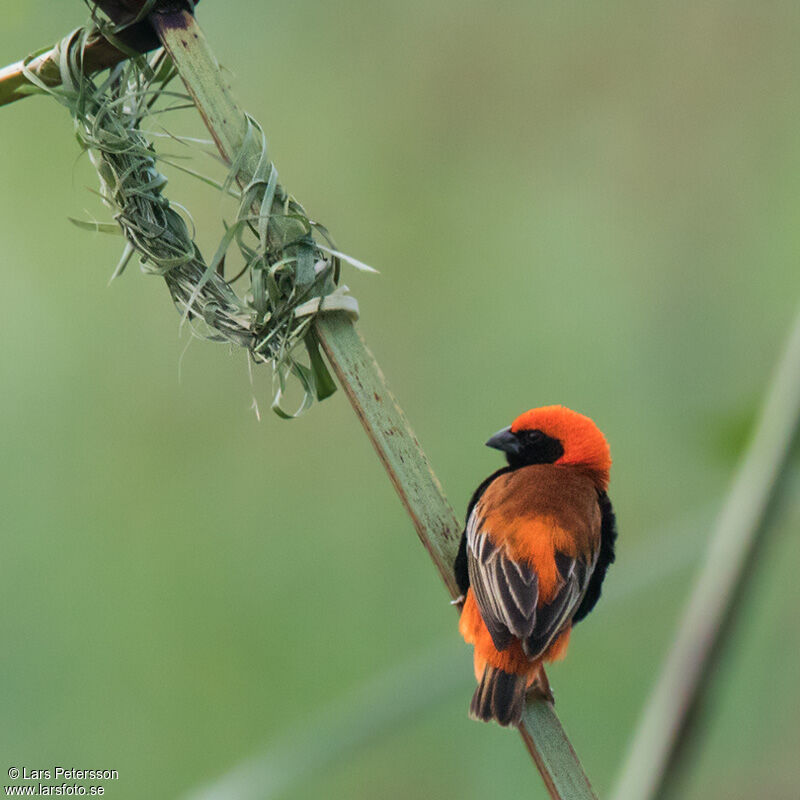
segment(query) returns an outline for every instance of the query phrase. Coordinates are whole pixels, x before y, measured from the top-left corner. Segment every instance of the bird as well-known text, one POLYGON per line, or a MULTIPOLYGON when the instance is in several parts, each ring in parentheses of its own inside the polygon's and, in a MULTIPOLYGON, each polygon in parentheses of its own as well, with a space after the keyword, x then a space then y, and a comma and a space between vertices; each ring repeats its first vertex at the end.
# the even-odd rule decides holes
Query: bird
POLYGON ((474 646, 474 669, 478 685, 470 705, 470 718, 519 727, 529 691, 554 701, 543 663, 562 659, 566 653, 572 628, 596 606, 608 567, 614 562, 617 533, 615 514, 607 492, 611 462, 609 445, 591 418, 558 404, 528 410, 488 439, 486 445, 504 452, 507 464, 480 483, 470 501, 454 569, 461 608, 459 631, 467 643, 474 646))

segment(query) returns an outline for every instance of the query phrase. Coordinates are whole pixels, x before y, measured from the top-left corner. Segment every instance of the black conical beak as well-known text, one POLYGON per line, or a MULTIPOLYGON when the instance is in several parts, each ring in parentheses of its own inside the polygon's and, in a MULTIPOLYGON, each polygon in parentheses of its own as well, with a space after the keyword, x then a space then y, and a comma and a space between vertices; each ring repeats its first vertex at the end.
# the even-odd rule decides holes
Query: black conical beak
POLYGON ((514 455, 518 454, 521 449, 521 443, 517 436, 511 432, 510 426, 497 432, 486 442, 486 446, 514 455))

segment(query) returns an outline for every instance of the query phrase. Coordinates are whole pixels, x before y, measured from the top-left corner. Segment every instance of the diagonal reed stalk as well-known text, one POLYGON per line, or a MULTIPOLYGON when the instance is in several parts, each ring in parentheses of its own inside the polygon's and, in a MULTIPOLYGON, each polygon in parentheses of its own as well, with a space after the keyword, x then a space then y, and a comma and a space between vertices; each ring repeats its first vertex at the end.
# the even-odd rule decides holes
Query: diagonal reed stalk
POLYGON ((673 785, 681 755, 690 756, 694 721, 705 693, 713 678, 726 637, 731 632, 739 600, 752 573, 750 567, 766 531, 765 522, 774 503, 798 428, 800 416, 800 318, 798 314, 764 402, 755 432, 718 517, 702 569, 689 600, 675 639, 643 714, 614 794, 615 800, 652 800, 665 796, 673 785))
MULTIPOLYGON (((319 339, 336 374, 413 522, 421 541, 427 549, 452 597, 459 595, 452 569, 460 536, 461 526, 403 413, 388 388, 378 365, 349 318, 344 313, 319 314, 317 325, 319 339)), ((184 11, 151 14, 151 21, 163 45, 170 55, 223 157, 230 163, 236 158, 239 166, 238 179, 245 183, 251 178, 256 152, 251 158, 241 149, 246 146, 247 118, 232 97, 230 88, 194 17, 184 11)), ((521 733, 552 797, 558 800, 587 800, 595 796, 551 704, 541 699, 534 699, 527 706, 521 733)))

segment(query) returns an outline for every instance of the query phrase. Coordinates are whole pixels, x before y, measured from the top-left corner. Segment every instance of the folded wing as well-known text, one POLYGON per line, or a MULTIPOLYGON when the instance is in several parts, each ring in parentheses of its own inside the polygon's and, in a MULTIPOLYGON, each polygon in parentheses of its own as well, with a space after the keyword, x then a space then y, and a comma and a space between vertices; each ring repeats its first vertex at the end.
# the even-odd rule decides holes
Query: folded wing
POLYGON ((570 622, 586 591, 596 555, 588 563, 579 556, 572 557, 554 548, 553 555, 557 572, 556 589, 543 599, 536 565, 511 558, 507 546, 497 534, 487 529, 480 516, 480 508, 476 507, 471 513, 466 530, 467 558, 470 583, 482 617, 496 648, 501 651, 507 649, 514 638, 519 640, 526 655, 532 660, 540 656, 570 622))

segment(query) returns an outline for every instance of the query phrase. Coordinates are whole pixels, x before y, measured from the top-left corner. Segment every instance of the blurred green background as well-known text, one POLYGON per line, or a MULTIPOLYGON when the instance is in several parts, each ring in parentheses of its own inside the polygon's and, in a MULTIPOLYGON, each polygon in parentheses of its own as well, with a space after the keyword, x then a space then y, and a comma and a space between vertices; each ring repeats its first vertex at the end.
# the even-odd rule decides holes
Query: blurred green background
MULTIPOLYGON (((463 509, 474 486, 500 462, 484 439, 528 407, 560 402, 591 415, 608 436, 615 460, 611 489, 622 533, 606 599, 576 631, 568 660, 550 670, 560 716, 599 793, 607 794, 680 612, 692 573, 800 298, 800 7, 791 2, 567 3, 343 0, 336 3, 205 0, 197 14, 244 107, 264 125, 282 180, 348 252, 382 270, 380 277, 346 276, 362 307, 361 326, 457 509, 463 509)), ((517 735, 466 719, 473 683, 470 651, 458 643, 456 619, 431 565, 342 393, 289 424, 269 414, 269 376, 259 372, 251 389, 243 354, 202 342, 186 347, 163 283, 132 268, 109 287, 121 240, 76 230, 66 217, 104 214, 90 192, 97 180, 78 151, 65 110, 43 97, 0 109, 3 312, 0 316, 0 500, 3 552, 0 570, 0 766, 114 768, 121 776, 105 793, 113 798, 183 797, 260 753, 290 770, 280 798, 427 798, 546 797, 517 735), (361 728, 367 739, 313 771, 314 760, 361 728), (387 727, 372 717, 408 709, 387 727), (250 408, 254 390, 263 409, 260 423, 250 408)), ((689 798, 797 798, 800 791, 800 629, 797 625, 800 508, 796 479, 787 491, 712 698, 713 718, 682 795, 689 798)), ((86 19, 82 3, 6 0, 0 37, 2 64, 54 41, 86 19)), ((219 197, 187 179, 175 178, 168 196, 189 206, 210 242, 220 233, 219 197)))

